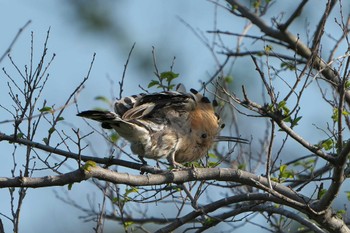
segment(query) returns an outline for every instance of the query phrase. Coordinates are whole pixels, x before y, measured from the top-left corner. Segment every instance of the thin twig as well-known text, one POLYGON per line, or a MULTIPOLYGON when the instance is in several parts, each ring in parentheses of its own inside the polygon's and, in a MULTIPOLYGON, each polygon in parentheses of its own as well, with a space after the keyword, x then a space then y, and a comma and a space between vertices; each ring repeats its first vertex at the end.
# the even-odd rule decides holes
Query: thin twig
POLYGON ((11 52, 13 46, 19 37, 20 35, 24 30, 31 22, 31 20, 30 20, 26 22, 24 26, 21 27, 13 39, 9 46, 4 53, 0 58, 0 63, 1 63, 5 56, 11 52))
POLYGON ((121 81, 118 82, 119 84, 120 89, 119 94, 119 99, 123 98, 122 97, 124 83, 126 72, 129 62, 131 55, 136 44, 136 41, 132 46, 130 50, 125 64, 124 63, 124 67, 121 81))

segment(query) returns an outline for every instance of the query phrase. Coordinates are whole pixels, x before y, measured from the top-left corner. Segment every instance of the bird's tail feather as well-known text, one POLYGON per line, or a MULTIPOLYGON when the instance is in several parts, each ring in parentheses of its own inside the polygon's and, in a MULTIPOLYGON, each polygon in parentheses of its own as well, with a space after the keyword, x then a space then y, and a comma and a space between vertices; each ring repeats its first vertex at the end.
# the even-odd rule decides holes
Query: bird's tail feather
POLYGON ((89 110, 88 111, 84 111, 77 114, 77 116, 85 118, 87 118, 101 122, 107 121, 114 120, 119 117, 118 115, 112 112, 107 111, 89 110))
POLYGON ((77 114, 77 116, 94 120, 102 123, 102 127, 108 129, 112 129, 112 128, 116 130, 120 136, 124 137, 127 140, 132 141, 139 140, 139 138, 144 137, 144 135, 149 132, 145 129, 146 128, 141 127, 134 123, 126 121, 120 118, 117 114, 113 112, 93 110, 87 110, 89 111, 84 111, 77 114))

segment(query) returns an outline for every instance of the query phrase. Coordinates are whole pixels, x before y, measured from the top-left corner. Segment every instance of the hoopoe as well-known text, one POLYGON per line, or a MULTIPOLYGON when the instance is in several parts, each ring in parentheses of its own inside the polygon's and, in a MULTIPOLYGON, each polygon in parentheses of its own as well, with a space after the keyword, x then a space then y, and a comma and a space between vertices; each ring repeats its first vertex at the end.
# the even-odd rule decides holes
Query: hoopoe
MULTIPOLYGON (((173 167, 182 167, 181 163, 190 162, 200 159, 205 155, 212 145, 214 141, 219 138, 218 134, 221 128, 219 116, 215 112, 210 100, 192 88, 189 93, 182 91, 167 91, 156 93, 135 95, 117 100, 114 105, 115 112, 102 111, 92 110, 80 112, 77 116, 87 118, 101 122, 103 128, 112 129, 116 130, 120 136, 124 138, 131 143, 131 149, 133 153, 138 155, 142 162, 146 163, 143 158, 147 158, 157 160, 166 158, 173 167)), ((233 137, 229 137, 229 141, 244 143, 248 142, 244 139, 233 137)))

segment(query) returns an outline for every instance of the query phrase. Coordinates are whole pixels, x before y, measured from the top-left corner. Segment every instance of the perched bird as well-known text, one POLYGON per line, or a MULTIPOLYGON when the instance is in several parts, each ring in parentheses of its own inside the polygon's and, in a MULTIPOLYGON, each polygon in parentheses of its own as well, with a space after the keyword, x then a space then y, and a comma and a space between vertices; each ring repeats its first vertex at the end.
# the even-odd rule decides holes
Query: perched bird
MULTIPOLYGON (((144 93, 123 98, 115 102, 115 112, 100 111, 92 110, 80 112, 77 116, 87 118, 101 122, 103 128, 112 129, 116 130, 120 136, 124 138, 131 143, 131 148, 132 152, 138 155, 142 162, 146 163, 143 158, 148 158, 156 160, 166 158, 173 167, 182 167, 181 163, 189 162, 197 160, 204 156, 210 148, 215 140, 219 138, 218 134, 221 128, 219 116, 216 114, 212 105, 208 98, 203 96, 195 90, 191 89, 189 94, 184 91, 167 91, 149 94, 144 93)), ((233 137, 228 137, 228 141, 247 143, 245 139, 233 137)))

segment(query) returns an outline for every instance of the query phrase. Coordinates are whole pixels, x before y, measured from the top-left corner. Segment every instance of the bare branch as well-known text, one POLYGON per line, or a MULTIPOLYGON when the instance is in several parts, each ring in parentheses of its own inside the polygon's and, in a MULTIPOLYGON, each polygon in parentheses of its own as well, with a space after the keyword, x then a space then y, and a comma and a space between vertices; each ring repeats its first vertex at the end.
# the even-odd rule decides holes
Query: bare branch
POLYGON ((119 90, 119 99, 123 98, 122 97, 124 82, 125 77, 127 68, 129 63, 130 58, 133 50, 135 47, 136 43, 134 43, 131 48, 130 50, 125 64, 124 63, 124 68, 122 76, 121 81, 117 82, 119 83, 120 92, 119 90))
POLYGON ((286 30, 289 26, 296 18, 300 16, 304 7, 308 1, 309 0, 303 0, 298 6, 296 10, 292 13, 290 17, 284 24, 280 25, 279 24, 279 29, 282 31, 286 30))
POLYGON ((16 143, 29 146, 33 148, 37 148, 47 152, 63 156, 69 158, 77 160, 81 159, 83 161, 93 161, 100 164, 104 164, 109 166, 112 165, 119 165, 138 170, 145 172, 156 173, 163 172, 162 170, 155 168, 151 166, 148 166, 141 164, 130 162, 123 160, 111 158, 101 158, 94 156, 87 156, 81 155, 66 151, 53 147, 25 139, 16 138, 15 136, 11 136, 1 133, 0 134, 0 141, 6 140, 11 143, 16 143))
POLYGON ((27 21, 23 27, 21 27, 13 39, 9 46, 4 53, 0 58, 0 63, 1 63, 5 56, 10 53, 13 46, 19 37, 20 35, 24 30, 31 22, 31 20, 27 21))

